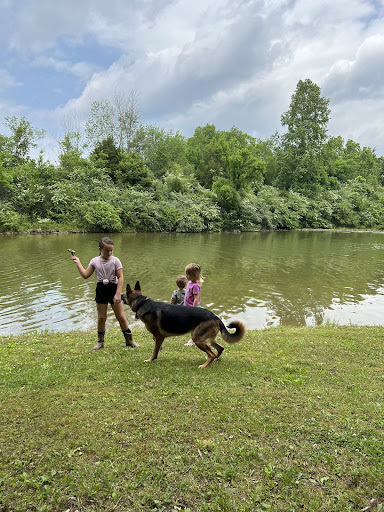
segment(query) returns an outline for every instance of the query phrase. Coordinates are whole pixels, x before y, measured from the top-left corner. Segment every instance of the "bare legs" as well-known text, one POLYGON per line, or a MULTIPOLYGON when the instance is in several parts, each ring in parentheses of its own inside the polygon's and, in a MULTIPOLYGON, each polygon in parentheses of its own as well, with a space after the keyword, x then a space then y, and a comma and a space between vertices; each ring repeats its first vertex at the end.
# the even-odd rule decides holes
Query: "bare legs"
MULTIPOLYGON (((132 334, 129 328, 128 322, 125 315, 124 310, 123 302, 119 302, 111 305, 113 311, 123 333, 126 342, 126 346, 134 348, 140 346, 134 342, 132 338, 132 334)), ((107 315, 108 304, 97 303, 97 308, 98 318, 97 322, 98 338, 98 342, 93 348, 93 350, 98 350, 104 347, 104 337, 107 315)))

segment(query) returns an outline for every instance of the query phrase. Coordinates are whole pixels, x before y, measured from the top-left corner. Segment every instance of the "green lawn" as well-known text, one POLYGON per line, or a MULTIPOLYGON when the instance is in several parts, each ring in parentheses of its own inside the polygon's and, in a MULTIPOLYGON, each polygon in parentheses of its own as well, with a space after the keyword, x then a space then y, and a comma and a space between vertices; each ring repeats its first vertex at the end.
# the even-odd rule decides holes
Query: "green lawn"
POLYGON ((0 512, 33 511, 191 511, 358 511, 372 504, 370 510, 384 510, 384 329, 376 327, 280 328, 248 332, 241 344, 226 346, 222 358, 204 370, 197 369, 206 356, 195 347, 183 347, 187 337, 167 339, 157 362, 143 363, 152 352, 153 342, 146 330, 136 330, 134 334, 141 347, 135 350, 125 348, 121 333, 114 329, 107 334, 105 350, 92 352, 95 333, 34 334, 0 338, 0 512))

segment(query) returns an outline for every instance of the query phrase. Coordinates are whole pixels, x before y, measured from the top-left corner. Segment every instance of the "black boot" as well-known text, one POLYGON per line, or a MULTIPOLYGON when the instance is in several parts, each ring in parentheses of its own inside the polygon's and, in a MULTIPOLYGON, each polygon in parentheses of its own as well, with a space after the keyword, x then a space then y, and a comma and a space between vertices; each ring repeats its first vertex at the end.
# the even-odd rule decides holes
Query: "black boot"
POLYGON ((136 348, 140 346, 140 345, 133 341, 132 333, 128 328, 126 331, 122 331, 125 339, 126 345, 128 347, 136 348))
POLYGON ((98 332, 98 341, 96 345, 94 346, 92 350, 99 350, 103 348, 104 348, 104 343, 105 331, 101 332, 98 332))

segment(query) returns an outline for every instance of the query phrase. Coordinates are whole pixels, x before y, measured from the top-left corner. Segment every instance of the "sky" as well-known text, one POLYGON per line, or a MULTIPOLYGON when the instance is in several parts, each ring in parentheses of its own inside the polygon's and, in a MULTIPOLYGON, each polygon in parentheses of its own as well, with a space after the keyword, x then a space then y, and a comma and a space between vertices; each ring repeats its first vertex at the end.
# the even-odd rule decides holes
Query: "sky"
POLYGON ((128 94, 133 91, 138 95, 142 122, 156 125, 167 130, 179 131, 187 137, 192 136, 196 127, 214 124, 219 130, 229 130, 234 126, 254 137, 267 138, 277 132, 284 133, 280 116, 287 111, 298 81, 308 79, 320 86, 322 95, 330 100, 331 117, 327 133, 375 149, 377 156, 384 156, 384 0, 108 0, 67 0, 63 2, 48 0, 0 0, 0 134, 8 135, 4 122, 6 116, 26 117, 35 129, 46 129, 47 135, 39 143, 49 161, 55 161, 59 153, 58 141, 67 129, 81 129, 87 119, 92 101, 112 99, 115 93, 128 94))

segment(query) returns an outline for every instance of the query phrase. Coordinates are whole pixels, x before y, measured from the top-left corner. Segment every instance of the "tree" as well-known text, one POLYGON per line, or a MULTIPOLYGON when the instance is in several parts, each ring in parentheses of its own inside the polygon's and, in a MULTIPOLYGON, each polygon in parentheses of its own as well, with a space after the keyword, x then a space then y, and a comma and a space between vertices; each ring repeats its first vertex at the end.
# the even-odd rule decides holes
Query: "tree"
POLYGON ((380 182, 382 170, 380 160, 372 149, 367 147, 361 148, 359 144, 351 140, 344 144, 344 140, 340 137, 331 137, 324 146, 323 156, 327 167, 327 171, 328 175, 338 180, 339 184, 347 183, 349 180, 363 179, 368 182, 376 185, 380 182))
POLYGON ((117 131, 118 141, 118 147, 128 153, 130 153, 133 138, 139 123, 140 118, 139 95, 137 91, 133 89, 128 94, 128 99, 123 92, 115 91, 114 98, 114 103, 116 111, 118 127, 117 131))
POLYGON ((195 174, 200 183, 205 187, 211 189, 215 181, 221 177, 226 179, 235 190, 243 194, 251 187, 257 188, 262 183, 265 166, 260 157, 260 149, 255 139, 233 126, 230 131, 216 131, 215 125, 207 125, 196 129, 194 135, 187 141, 187 156, 189 161, 195 168, 195 174))
POLYGON ((133 153, 123 154, 118 168, 119 178, 119 184, 125 186, 127 185, 139 187, 144 189, 152 187, 153 180, 148 169, 145 165, 143 160, 140 155, 133 153))
POLYGON ((186 153, 186 142, 184 136, 179 132, 167 131, 154 125, 144 125, 137 129, 133 143, 134 151, 140 154, 144 160, 145 164, 157 178, 161 178, 169 170, 172 165, 177 164, 183 166, 187 164, 186 153))
POLYGON ((309 151, 312 151, 317 154, 321 152, 322 148, 327 136, 327 125, 329 121, 330 110, 328 107, 330 100, 321 96, 321 88, 308 79, 304 81, 300 80, 292 97, 289 110, 281 115, 282 126, 287 126, 288 131, 283 137, 284 145, 295 148, 298 154, 303 154, 309 151))
POLYGON ((112 103, 107 99, 92 102, 89 117, 85 125, 86 139, 90 146, 94 147, 103 140, 112 138, 115 145, 123 152, 130 153, 132 141, 139 122, 140 116, 138 93, 133 90, 129 92, 128 99, 123 92, 115 91, 112 103))
POLYGON ((229 212, 233 211, 238 209, 240 204, 240 198, 238 193, 233 186, 230 181, 225 178, 221 177, 214 180, 213 186, 213 190, 217 198, 218 204, 225 210, 229 212))
POLYGON ((89 117, 85 124, 86 139, 89 145, 94 148, 102 141, 111 138, 115 141, 116 137, 115 111, 109 100, 100 100, 92 102, 89 117))
POLYGON ((188 160, 195 168, 195 175, 197 179, 203 187, 211 189, 214 179, 221 176, 222 164, 221 157, 222 153, 219 142, 220 131, 216 131, 216 126, 207 124, 205 127, 197 127, 192 137, 188 139, 186 155, 188 160))
POLYGON ((91 160, 95 162, 95 165, 99 168, 105 168, 112 179, 115 182, 119 181, 119 165, 122 159, 122 154, 120 150, 115 145, 112 137, 108 137, 97 144, 95 148, 90 157, 91 160))
POLYGON ((327 138, 327 128, 330 112, 328 99, 321 96, 321 88, 307 78, 298 82, 295 92, 292 96, 289 110, 281 115, 282 126, 287 126, 288 131, 281 137, 281 148, 277 184, 284 189, 290 188, 303 191, 315 191, 327 182, 327 177, 322 160, 322 150, 327 138))
POLYGON ((14 160, 21 161, 25 159, 31 149, 37 147, 36 142, 46 134, 45 130, 40 130, 33 128, 30 122, 24 117, 18 118, 14 116, 5 117, 5 124, 12 132, 10 137, 8 137, 8 149, 14 160))

